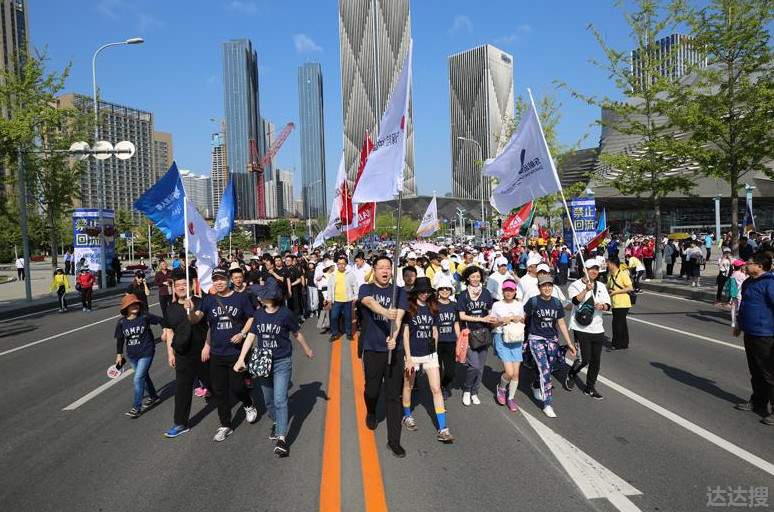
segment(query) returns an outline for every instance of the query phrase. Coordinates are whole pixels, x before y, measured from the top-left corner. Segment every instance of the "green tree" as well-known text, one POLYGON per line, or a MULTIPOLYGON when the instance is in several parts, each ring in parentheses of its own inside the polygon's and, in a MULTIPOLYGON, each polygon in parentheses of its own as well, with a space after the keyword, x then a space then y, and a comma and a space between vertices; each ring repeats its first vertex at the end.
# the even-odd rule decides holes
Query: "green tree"
POLYGON ((774 157, 774 71, 771 64, 772 53, 768 28, 772 21, 772 0, 712 0, 707 7, 689 13, 688 20, 696 47, 707 55, 707 67, 695 70, 696 82, 693 88, 676 88, 671 92, 674 99, 674 117, 679 126, 688 133, 690 155, 705 175, 726 181, 730 188, 733 245, 736 249, 739 206, 739 189, 744 186, 743 177, 759 172, 774 178, 774 170, 765 164, 774 157))
POLYGON ((282 218, 284 219, 278 219, 270 223, 269 226, 272 240, 276 243, 277 237, 280 236, 291 236, 291 225, 290 220, 282 218))

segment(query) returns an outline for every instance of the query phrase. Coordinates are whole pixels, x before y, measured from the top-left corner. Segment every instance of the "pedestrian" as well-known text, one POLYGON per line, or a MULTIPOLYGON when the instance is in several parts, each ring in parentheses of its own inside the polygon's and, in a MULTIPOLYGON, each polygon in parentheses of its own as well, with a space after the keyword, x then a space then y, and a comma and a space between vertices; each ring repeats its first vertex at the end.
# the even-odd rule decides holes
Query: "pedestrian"
POLYGON ((317 324, 317 328, 320 329, 320 334, 327 334, 330 330, 331 296, 328 287, 328 281, 334 272, 335 266, 334 262, 326 257, 320 265, 320 273, 318 277, 316 269, 316 274, 315 281, 322 296, 322 309, 317 324))
POLYGON ((64 255, 64 262, 65 266, 64 271, 65 275, 70 275, 74 274, 73 257, 72 251, 68 248, 64 255))
POLYGON ((575 281, 568 287, 568 293, 574 306, 570 320, 569 327, 574 335, 576 346, 580 345, 581 355, 580 361, 574 363, 566 378, 565 387, 570 391, 574 389, 576 376, 584 367, 588 366, 584 394, 598 400, 604 399, 595 387, 597 378, 600 370, 602 349, 605 342, 604 327, 602 312, 611 310, 611 300, 605 285, 597 282, 599 271, 598 263, 594 260, 587 260, 585 264, 586 276, 575 281))
POLYGON ((197 381, 209 382, 208 367, 202 360, 201 356, 207 334, 207 323, 201 321, 202 317, 196 315, 202 299, 190 294, 190 284, 181 268, 170 273, 169 279, 172 283, 171 301, 166 309, 162 325, 164 329, 164 338, 167 349, 168 365, 175 369, 175 400, 172 427, 163 434, 168 438, 174 438, 189 431, 189 425, 192 397, 191 393, 197 381))
POLYGON ((463 387, 462 403, 466 406, 481 404, 478 393, 485 363, 492 340, 491 328, 496 320, 490 313, 493 302, 492 296, 482 283, 484 278, 483 272, 478 266, 470 266, 465 269, 462 277, 466 285, 466 289, 457 297, 457 306, 463 327, 469 329, 469 338, 470 342, 465 363, 465 381, 463 387))
POLYGON ((698 242, 691 242, 685 252, 686 261, 687 267, 686 271, 687 277, 691 282, 691 287, 700 287, 700 280, 701 268, 704 262, 704 254, 699 246, 698 242))
POLYGON ((143 311, 149 311, 148 301, 149 289, 145 277, 145 273, 141 270, 136 270, 133 278, 129 285, 126 289, 125 293, 134 295, 142 302, 143 311))
POLYGON ((228 289, 228 275, 225 270, 217 269, 212 272, 212 287, 216 293, 205 295, 195 315, 205 319, 209 327, 209 334, 201 354, 202 362, 209 361, 211 385, 218 411, 220 426, 212 440, 220 443, 233 433, 232 423, 231 400, 232 395, 239 399, 243 406, 248 423, 255 423, 258 417, 257 410, 246 386, 242 375, 232 369, 239 358, 242 344, 248 333, 253 322, 254 308, 246 294, 233 291, 228 289))
POLYGON ((671 277, 673 274, 674 264, 676 259, 679 252, 675 246, 673 240, 667 238, 667 242, 664 248, 664 257, 666 264, 666 275, 671 277))
POLYGON ((259 379, 268 414, 273 421, 269 439, 275 441, 273 452, 277 457, 289 457, 289 447, 286 439, 288 428, 288 393, 292 372, 292 348, 291 335, 301 345, 306 356, 311 359, 314 355, 301 332, 297 315, 289 309, 281 305, 282 299, 282 292, 276 284, 262 286, 257 295, 264 307, 255 310, 250 331, 241 349, 240 355, 233 368, 234 372, 241 372, 246 369, 249 356, 251 363, 251 371, 259 379))
POLYGON ((541 275, 538 281, 540 295, 533 297, 524 303, 524 309, 530 350, 538 371, 536 379, 531 385, 533 396, 541 405, 546 416, 555 418, 556 414, 553 408, 553 385, 551 381, 551 374, 567 366, 563 358, 568 351, 573 358, 578 353, 566 327, 564 308, 560 300, 553 296, 553 278, 549 275, 541 275), (559 345, 559 338, 560 332, 566 342, 566 348, 559 345))
POLYGON ((774 415, 769 410, 769 405, 774 406, 774 276, 771 272, 771 258, 762 253, 756 253, 745 263, 748 277, 743 283, 741 289, 741 306, 739 312, 738 323, 733 332, 735 337, 744 332, 744 343, 751 380, 752 392, 750 400, 736 405, 737 410, 752 411, 763 417, 761 422, 774 427, 774 415))
POLYGON ((628 349, 629 345, 629 337, 627 319, 627 315, 632 305, 631 294, 634 290, 629 274, 624 270, 621 269, 621 262, 616 255, 608 260, 609 277, 607 283, 608 291, 611 300, 612 314, 612 338, 609 350, 628 349))
POLYGON ((120 307, 121 318, 118 320, 115 331, 116 345, 116 365, 121 365, 124 359, 123 352, 126 347, 126 357, 134 369, 133 383, 134 387, 133 407, 124 414, 135 419, 160 402, 160 398, 149 374, 149 370, 155 354, 155 339, 150 325, 158 325, 162 323, 162 318, 144 311, 141 300, 133 294, 127 294, 122 299, 120 307), (146 391, 149 398, 143 403, 143 396, 146 391))
POLYGON ((563 285, 567 282, 570 262, 571 254, 566 246, 562 246, 559 253, 557 257, 557 275, 556 284, 563 285))
POLYGON ((76 280, 76 289, 79 291, 82 303, 82 310, 85 312, 91 312, 92 310, 93 287, 96 280, 94 276, 90 271, 89 266, 82 266, 76 280))
MULTIPOLYGON (((640 282, 645 272, 645 268, 642 262, 639 258, 633 255, 628 258, 627 265, 630 273, 630 277, 633 283, 634 290, 638 293, 641 292, 640 282)), ((681 269, 682 272, 682 266, 681 269)))
POLYGON ((315 267, 316 269, 315 262, 311 261, 307 263, 306 275, 307 299, 307 305, 310 317, 313 315, 319 317, 320 304, 318 288, 315 283, 315 267))
POLYGON ((501 359, 504 370, 496 389, 496 401, 501 405, 506 405, 511 412, 517 412, 516 392, 518 387, 520 365, 523 359, 524 323, 524 314, 523 303, 516 298, 517 292, 517 282, 513 279, 506 279, 502 285, 503 300, 493 303, 492 314, 497 320, 493 333, 496 354, 501 359))
POLYGON ((76 273, 80 273, 81 269, 85 266, 89 266, 89 265, 86 261, 86 257, 81 257, 75 266, 75 271, 76 273))
POLYGON ((439 360, 441 392, 444 399, 448 399, 451 395, 451 385, 454 381, 456 368, 455 353, 456 341, 460 334, 459 316, 456 303, 451 300, 454 289, 454 283, 450 277, 441 276, 436 282, 438 311, 437 315, 438 341, 437 351, 439 360))
POLYGON ((704 260, 704 268, 706 268, 706 262, 710 260, 712 248, 714 240, 711 234, 707 233, 704 237, 704 243, 706 254, 704 260))
POLYGON ((15 259, 15 266, 17 273, 17 279, 21 281, 25 281, 25 262, 24 257, 20 256, 15 259))
POLYGON ((159 268, 154 277, 154 282, 158 290, 159 300, 159 304, 162 312, 162 316, 166 316, 166 312, 168 305, 173 301, 171 272, 168 268, 167 262, 162 259, 159 263, 159 268))
POLYGON ((741 288, 743 283, 748 277, 745 271, 745 262, 739 258, 732 260, 732 271, 731 276, 726 282, 724 289, 724 293, 728 297, 731 316, 731 328, 736 327, 739 308, 741 300, 741 288))
POLYGON ((288 287, 288 308, 295 314, 299 324, 303 324, 303 298, 304 278, 304 271, 298 267, 297 257, 291 255, 285 256, 285 266, 287 270, 288 287))
POLYGON ((64 273, 63 268, 56 268, 49 288, 51 292, 56 292, 58 299, 60 313, 68 311, 65 294, 71 290, 71 289, 68 277, 64 273))
MULTIPOLYGON (((117 255, 114 255, 110 263, 110 270, 115 274, 116 284, 120 283, 121 277, 122 277, 122 273, 120 261, 117 255)), ((145 303, 147 307, 147 296, 145 303)))
POLYGON ((352 341, 352 324, 355 319, 354 304, 357 297, 359 288, 356 275, 347 265, 347 257, 341 253, 336 260, 336 270, 329 276, 327 285, 329 294, 332 300, 331 306, 330 321, 331 334, 329 338, 330 343, 336 341, 341 335, 339 321, 343 319, 343 329, 348 341, 352 341))
POLYGON ((504 281, 509 279, 518 282, 518 279, 513 276, 508 269, 508 259, 502 256, 498 256, 494 261, 494 265, 496 269, 488 278, 486 284, 487 289, 496 301, 502 300, 502 285, 504 281))
POLYGON ((366 426, 371 430, 377 429, 376 408, 384 383, 386 395, 385 405, 387 427, 388 447, 397 458, 405 458, 406 452, 400 444, 402 411, 401 402, 404 368, 404 358, 403 347, 397 344, 397 330, 402 321, 407 306, 405 292, 390 281, 392 274, 392 262, 388 256, 378 256, 373 267, 374 282, 361 286, 358 297, 363 309, 364 322, 361 332, 363 351, 362 357, 365 383, 364 398, 367 413, 366 426))
POLYGON ((721 255, 718 260, 718 275, 716 279, 716 283, 717 287, 716 292, 716 304, 720 304, 723 297, 723 292, 727 281, 730 277, 732 272, 732 250, 728 247, 723 247, 721 255))

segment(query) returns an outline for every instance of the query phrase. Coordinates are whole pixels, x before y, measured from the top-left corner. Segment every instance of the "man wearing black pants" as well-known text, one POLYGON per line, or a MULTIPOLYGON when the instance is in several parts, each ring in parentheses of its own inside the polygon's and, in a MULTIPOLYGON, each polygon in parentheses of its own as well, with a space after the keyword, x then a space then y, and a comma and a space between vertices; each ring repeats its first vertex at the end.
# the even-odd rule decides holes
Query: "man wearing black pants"
POLYGON ((407 454, 400 444, 402 412, 401 396, 403 384, 404 354, 401 345, 396 343, 398 330, 406 307, 406 298, 403 289, 398 286, 396 295, 397 299, 393 304, 394 284, 389 284, 392 273, 392 261, 384 256, 377 259, 374 266, 374 283, 362 285, 359 290, 358 298, 363 308, 364 323, 361 332, 363 344, 363 354, 362 358, 365 380, 364 399, 367 411, 366 426, 373 431, 377 428, 376 409, 383 381, 386 389, 386 415, 388 435, 388 447, 396 457, 403 458, 407 454))

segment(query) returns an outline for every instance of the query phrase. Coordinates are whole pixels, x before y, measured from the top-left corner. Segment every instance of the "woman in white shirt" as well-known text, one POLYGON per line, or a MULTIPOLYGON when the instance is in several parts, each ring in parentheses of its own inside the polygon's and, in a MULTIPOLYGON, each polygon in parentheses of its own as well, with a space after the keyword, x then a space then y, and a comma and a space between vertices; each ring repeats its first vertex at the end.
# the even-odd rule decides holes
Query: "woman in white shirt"
POLYGON ((516 412, 518 408, 515 397, 518 386, 520 365, 523 358, 522 354, 524 335, 524 313, 523 304, 520 300, 516 300, 517 284, 514 279, 505 279, 502 284, 502 300, 494 303, 490 314, 495 317, 497 322, 493 331, 493 336, 496 352, 503 364, 504 370, 496 390, 496 400, 501 405, 506 405, 510 411, 516 412))

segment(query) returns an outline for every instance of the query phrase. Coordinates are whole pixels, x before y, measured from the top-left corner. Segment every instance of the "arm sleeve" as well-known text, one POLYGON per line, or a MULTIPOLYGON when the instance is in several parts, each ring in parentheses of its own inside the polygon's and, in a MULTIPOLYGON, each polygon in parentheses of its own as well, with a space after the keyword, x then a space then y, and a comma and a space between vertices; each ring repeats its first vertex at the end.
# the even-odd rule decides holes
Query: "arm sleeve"
POLYGON ((147 313, 146 316, 148 320, 149 324, 161 325, 164 323, 164 319, 161 317, 153 314, 147 313))
POLYGON ((121 326, 121 320, 117 323, 114 335, 116 340, 116 354, 120 354, 123 353, 124 338, 121 326))

